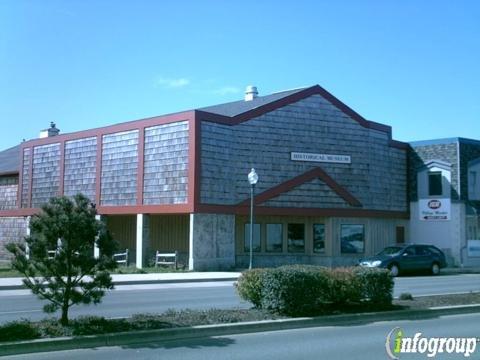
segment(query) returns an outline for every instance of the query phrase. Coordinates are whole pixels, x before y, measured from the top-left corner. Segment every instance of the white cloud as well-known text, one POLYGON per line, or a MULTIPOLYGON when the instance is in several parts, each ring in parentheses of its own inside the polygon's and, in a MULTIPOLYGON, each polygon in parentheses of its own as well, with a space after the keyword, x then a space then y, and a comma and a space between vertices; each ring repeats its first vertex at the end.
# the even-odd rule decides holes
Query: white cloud
POLYGON ((189 85, 190 84, 190 80, 186 78, 170 78, 158 77, 156 80, 155 85, 156 87, 173 88, 181 88, 189 85))
POLYGON ((218 95, 222 95, 237 94, 241 92, 241 91, 239 88, 231 86, 225 86, 212 91, 214 92, 213 93, 218 95))

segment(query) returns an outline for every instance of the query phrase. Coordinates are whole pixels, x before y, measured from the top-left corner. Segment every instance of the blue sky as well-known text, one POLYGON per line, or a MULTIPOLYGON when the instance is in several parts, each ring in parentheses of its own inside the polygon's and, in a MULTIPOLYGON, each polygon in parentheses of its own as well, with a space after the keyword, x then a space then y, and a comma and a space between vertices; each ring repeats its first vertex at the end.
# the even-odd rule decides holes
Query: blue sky
POLYGON ((125 0, 41 1, 1 0, 0 5, 0 122, 3 129, 0 133, 0 149, 7 148, 34 137, 53 120, 64 133, 241 99, 246 85, 257 85, 260 95, 301 86, 319 84, 366 118, 393 126, 394 138, 405 141, 458 136, 480 139, 480 1, 399 0, 329 1, 165 1, 125 0))

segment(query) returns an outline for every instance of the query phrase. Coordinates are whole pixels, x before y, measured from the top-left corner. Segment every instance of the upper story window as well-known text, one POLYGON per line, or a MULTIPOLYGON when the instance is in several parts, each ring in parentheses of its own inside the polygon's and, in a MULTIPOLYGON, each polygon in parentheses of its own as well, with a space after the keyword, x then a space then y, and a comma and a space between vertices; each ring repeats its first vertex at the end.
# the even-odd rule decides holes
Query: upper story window
POLYGON ((469 171, 468 184, 468 194, 469 200, 473 200, 477 201, 480 200, 480 179, 478 178, 479 174, 479 171, 475 170, 471 170, 469 171))
POLYGON ((429 172, 428 177, 428 192, 429 196, 440 196, 443 194, 442 187, 442 174, 443 173, 435 171, 437 172, 429 172))
POLYGON ((472 188, 476 189, 475 188, 477 187, 477 172, 475 171, 470 171, 470 181, 472 188))
POLYGON ((439 160, 432 160, 425 163, 422 167, 417 170, 417 189, 418 199, 423 199, 440 198, 447 199, 451 197, 451 190, 452 184, 451 180, 452 176, 452 164, 439 160))

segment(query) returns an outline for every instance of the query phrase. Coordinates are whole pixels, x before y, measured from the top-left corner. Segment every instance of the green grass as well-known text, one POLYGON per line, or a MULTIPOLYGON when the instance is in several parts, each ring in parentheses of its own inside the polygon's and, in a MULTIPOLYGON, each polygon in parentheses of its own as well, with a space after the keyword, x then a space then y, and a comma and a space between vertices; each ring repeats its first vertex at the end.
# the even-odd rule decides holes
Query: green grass
POLYGON ((22 275, 17 271, 7 267, 0 267, 0 278, 20 277, 22 277, 22 275))
POLYGON ((115 274, 136 274, 159 273, 170 273, 174 272, 177 273, 181 273, 188 272, 188 270, 178 269, 176 270, 172 267, 147 267, 140 269, 137 268, 133 265, 131 265, 127 267, 125 266, 119 266, 119 267, 110 273, 115 274))

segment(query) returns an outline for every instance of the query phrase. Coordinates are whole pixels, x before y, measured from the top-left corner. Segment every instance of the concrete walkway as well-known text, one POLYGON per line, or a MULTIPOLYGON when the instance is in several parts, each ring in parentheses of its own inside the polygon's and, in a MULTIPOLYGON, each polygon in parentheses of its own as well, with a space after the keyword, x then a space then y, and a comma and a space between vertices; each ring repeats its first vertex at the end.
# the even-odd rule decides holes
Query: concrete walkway
MULTIPOLYGON (((155 284, 156 283, 177 283, 200 282, 223 281, 234 281, 240 276, 240 272, 187 272, 183 273, 159 273, 137 274, 112 274, 112 278, 115 285, 155 284)), ((0 290, 14 290, 24 288, 22 281, 22 278, 15 277, 13 278, 0 278, 0 290)))

